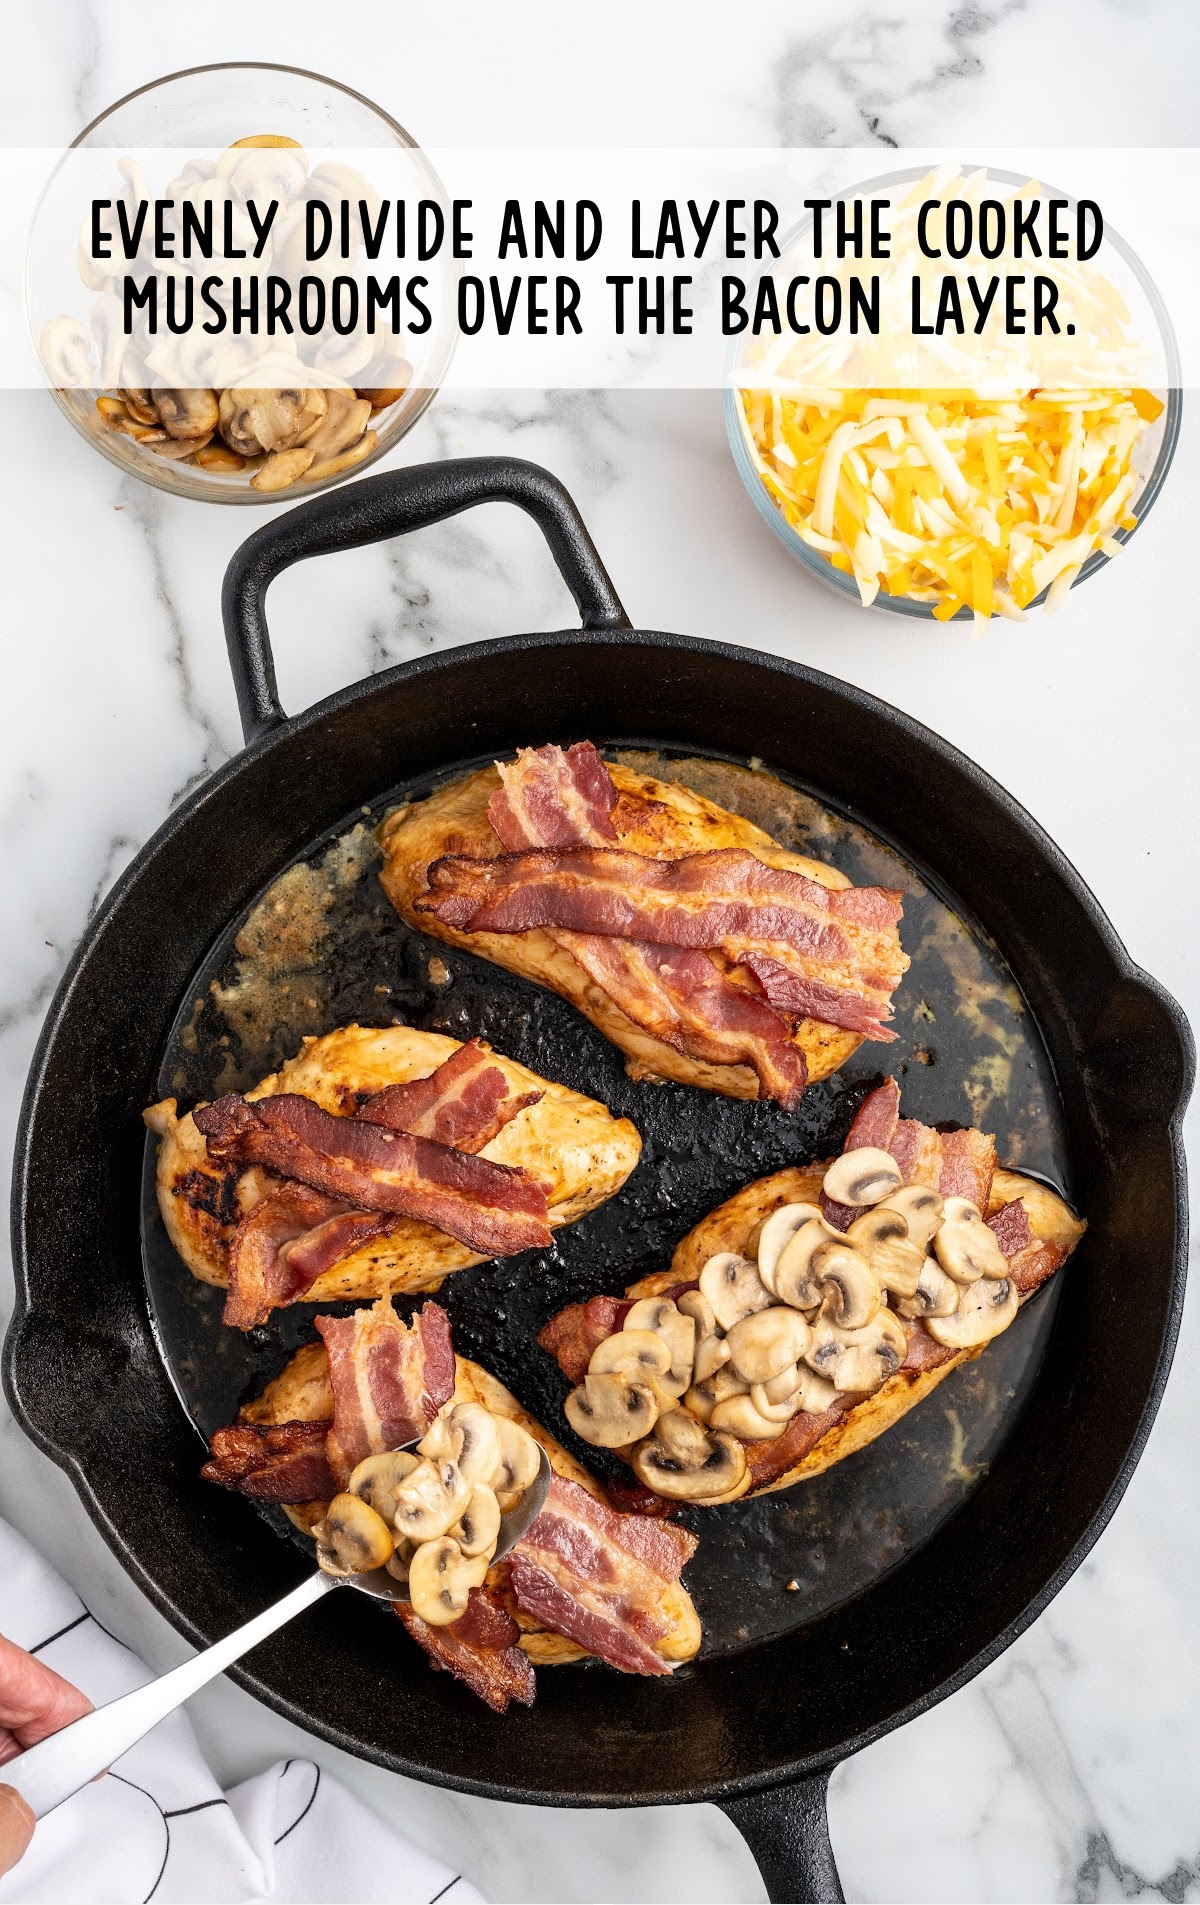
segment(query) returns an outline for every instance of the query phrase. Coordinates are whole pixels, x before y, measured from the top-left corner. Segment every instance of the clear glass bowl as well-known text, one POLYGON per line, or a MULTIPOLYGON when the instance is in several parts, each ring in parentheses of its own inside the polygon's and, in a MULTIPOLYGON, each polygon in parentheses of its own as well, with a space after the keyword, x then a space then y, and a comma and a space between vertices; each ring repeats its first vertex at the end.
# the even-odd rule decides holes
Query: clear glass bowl
MULTIPOLYGON (((440 179, 406 129, 361 94, 327 77, 282 65, 233 62, 194 68, 165 76, 125 96, 92 121, 72 143, 73 148, 223 147, 254 133, 278 134, 309 147, 407 148, 435 197, 445 198, 440 179)), ((50 390, 60 409, 94 448, 123 471, 166 491, 202 501, 241 505, 294 501, 360 475, 395 446, 428 407, 438 389, 457 342, 457 327, 447 315, 426 340, 414 380, 393 405, 372 415, 369 425, 378 435, 377 445, 348 470, 319 481, 301 481, 281 490, 262 492, 250 487, 251 470, 226 474, 170 460, 105 427, 95 407, 99 390, 50 390)), ((26 313, 35 339, 55 313, 47 268, 39 258, 40 220, 54 180, 50 180, 31 231, 25 271, 26 313)))
MULTIPOLYGON (((1130 502, 1141 524, 1161 490, 1176 449, 1182 414, 1181 370, 1177 344, 1167 311, 1154 282, 1132 249, 1106 225, 1105 237, 1126 261, 1140 284, 1159 328, 1164 360, 1171 374, 1170 386, 1155 393, 1164 401, 1164 411, 1135 447, 1133 465, 1143 480, 1130 502)), ((761 480, 748 443, 744 412, 738 390, 728 383, 723 396, 726 433, 734 465, 759 514, 786 549, 814 579, 859 607, 863 606, 854 576, 836 568, 821 551, 812 547, 790 525, 761 480)), ((932 620, 934 604, 880 590, 871 607, 896 616, 932 620)), ((849 198, 915 182, 925 176, 927 167, 894 172, 860 183, 839 196, 849 198)), ((1098 572, 1113 558, 1098 549, 1083 564, 1072 588, 1098 572)), ((990 176, 1000 182, 1017 185, 1025 183, 1023 175, 989 167, 990 176)), ((729 377, 743 365, 741 343, 732 347, 726 366, 729 377)), ((797 226, 781 244, 785 256, 810 221, 797 226)), ((1136 530, 1115 529, 1112 539, 1123 544, 1136 534, 1136 530)), ((950 621, 971 621, 972 611, 963 607, 950 621)), ((1040 606, 1049 591, 1042 591, 1029 606, 1040 606)), ((1065 199, 1068 195, 1046 185, 1045 190, 1065 199)))

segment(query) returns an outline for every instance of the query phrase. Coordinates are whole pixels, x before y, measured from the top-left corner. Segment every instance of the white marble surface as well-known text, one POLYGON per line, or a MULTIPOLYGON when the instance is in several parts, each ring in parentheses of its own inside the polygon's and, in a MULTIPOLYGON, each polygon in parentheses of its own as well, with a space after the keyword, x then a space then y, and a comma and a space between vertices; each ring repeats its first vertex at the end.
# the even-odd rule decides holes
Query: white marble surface
MULTIPOLYGON (((1185 0, 991 0, 991 5, 761 2, 751 12, 702 0, 613 1, 585 16, 546 0, 419 9, 376 0, 337 10, 306 0, 211 0, 198 10, 134 0, 44 0, 8 14, 3 127, 10 143, 63 141, 108 101, 155 74, 206 60, 255 57, 305 64, 362 86, 429 142, 891 142, 990 139, 1192 144, 1196 136, 1197 10, 1185 0)), ((1127 557, 1072 597, 1057 622, 996 628, 979 643, 959 629, 915 628, 857 612, 809 586, 756 518, 726 458, 718 398, 534 395, 437 403, 393 460, 505 450, 546 462, 575 494, 635 621, 754 644, 841 673, 906 708, 977 757, 1044 822, 1091 883, 1131 949, 1196 1015, 1200 991, 1194 924, 1197 865, 1192 550, 1200 455, 1187 427, 1168 489, 1127 557)), ((831 1787, 832 1836, 850 1899, 1200 1899, 1199 1519, 1200 1333, 1193 1301, 1164 1408, 1129 1493, 1092 1556, 1044 1616, 999 1663, 939 1709, 840 1768, 831 1787)), ((0 877, 7 900, 0 968, 0 1152, 8 1163, 24 1074, 47 1001, 90 910, 177 797, 239 745, 216 603, 225 560, 260 516, 182 504, 124 484, 39 396, 3 396, 7 608, 0 707, 0 877)), ((207 1752, 227 1783, 286 1751, 310 1752, 496 1900, 753 1900, 763 1895, 750 1855, 715 1809, 583 1815, 504 1807, 409 1784, 311 1741, 223 1682, 192 1704, 207 1752)), ((564 622, 568 604, 530 525, 493 508, 396 548, 343 556, 283 579, 271 597, 285 704, 295 709, 353 676, 439 645, 564 622)), ((161 1668, 185 1650, 104 1548, 65 1479, 0 1416, 0 1510, 48 1553, 107 1625, 161 1668)))

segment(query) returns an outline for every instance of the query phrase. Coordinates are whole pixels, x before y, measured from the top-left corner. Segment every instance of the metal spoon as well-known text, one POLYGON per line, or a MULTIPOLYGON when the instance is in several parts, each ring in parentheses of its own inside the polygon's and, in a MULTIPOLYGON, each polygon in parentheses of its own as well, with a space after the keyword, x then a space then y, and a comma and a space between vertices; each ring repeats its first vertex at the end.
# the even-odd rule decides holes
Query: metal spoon
MULTIPOLYGON (((284 1598, 224 1638, 152 1682, 89 1713, 0 1767, 0 1782, 15 1788, 40 1820, 101 1773, 191 1695, 306 1608, 341 1586, 351 1586, 383 1602, 407 1601, 406 1586, 382 1568, 361 1574, 338 1577, 318 1570, 284 1598)), ((519 1542, 540 1512, 552 1481, 552 1469, 543 1449, 536 1478, 502 1520, 494 1560, 499 1560, 519 1542)))

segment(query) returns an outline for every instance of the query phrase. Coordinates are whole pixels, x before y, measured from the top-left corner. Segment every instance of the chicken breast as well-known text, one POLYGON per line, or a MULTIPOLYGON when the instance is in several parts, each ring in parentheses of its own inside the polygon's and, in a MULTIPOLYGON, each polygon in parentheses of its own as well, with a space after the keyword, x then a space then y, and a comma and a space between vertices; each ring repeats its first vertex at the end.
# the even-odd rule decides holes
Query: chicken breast
MULTIPOLYGON (((414 902, 427 891, 426 868, 444 855, 496 858, 502 850, 488 819, 488 800, 501 784, 497 768, 491 766, 388 815, 379 832, 385 861, 380 878, 386 894, 403 918, 421 932, 472 952, 566 997, 624 1053, 631 1077, 668 1079, 748 1100, 759 1097, 759 1080, 749 1064, 713 1064, 690 1057, 634 1024, 547 932, 537 929, 511 934, 462 932, 415 910, 414 902)), ((651 857, 674 857, 693 852, 740 847, 770 866, 797 872, 834 890, 852 884, 838 869, 779 847, 762 829, 675 782, 663 781, 611 762, 606 764, 619 795, 638 799, 636 826, 628 826, 622 809, 622 846, 651 857)), ((863 1041, 860 1034, 810 1019, 799 1023, 792 1040, 804 1053, 811 1083, 837 1070, 863 1041)))
MULTIPOLYGON (((499 1053, 491 1057, 517 1091, 541 1090, 542 1099, 520 1111, 479 1154, 489 1160, 534 1171, 548 1183, 549 1222, 554 1229, 573 1222, 608 1199, 621 1186, 638 1161, 642 1141, 631 1121, 614 1118, 602 1104, 541 1077, 499 1053)), ((209 1160, 205 1141, 190 1113, 179 1117, 175 1099, 169 1097, 145 1111, 145 1123, 162 1137, 157 1164, 158 1205, 172 1243, 193 1275, 209 1284, 228 1287, 227 1251, 236 1226, 278 1181, 261 1168, 225 1169, 209 1160)), ((360 1095, 428 1076, 460 1046, 458 1040, 408 1027, 371 1028, 351 1025, 305 1041, 301 1052, 245 1095, 252 1100, 283 1092, 300 1093, 335 1115, 353 1108, 360 1095)), ((486 1260, 429 1223, 398 1216, 392 1230, 346 1255, 313 1282, 302 1301, 320 1302, 435 1290, 446 1275, 486 1260)))

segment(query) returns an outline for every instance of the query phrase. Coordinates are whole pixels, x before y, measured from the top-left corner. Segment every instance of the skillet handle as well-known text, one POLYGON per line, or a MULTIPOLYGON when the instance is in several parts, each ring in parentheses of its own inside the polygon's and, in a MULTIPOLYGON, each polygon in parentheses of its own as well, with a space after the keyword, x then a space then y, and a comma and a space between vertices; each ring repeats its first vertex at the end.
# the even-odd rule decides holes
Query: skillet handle
POLYGON ((588 630, 628 628, 630 623, 574 503, 560 482, 540 466, 516 458, 486 457, 420 465, 369 478, 301 505, 255 532, 236 552, 227 569, 222 590, 222 611, 228 651, 246 742, 254 741, 284 723, 264 609, 267 588, 277 575, 301 559, 369 544, 421 528, 488 501, 508 501, 525 510, 539 526, 588 630))
POLYGON ((801 1901, 815 1905, 841 1905, 844 1896, 830 1841, 826 1804, 830 1770, 784 1786, 717 1802, 744 1837, 758 1865, 769 1899, 791 1905, 801 1901))

